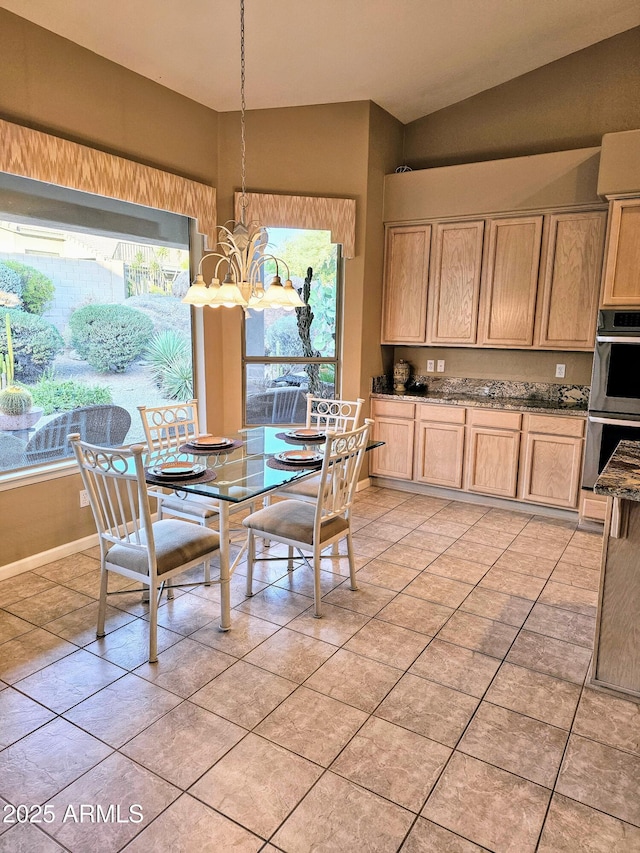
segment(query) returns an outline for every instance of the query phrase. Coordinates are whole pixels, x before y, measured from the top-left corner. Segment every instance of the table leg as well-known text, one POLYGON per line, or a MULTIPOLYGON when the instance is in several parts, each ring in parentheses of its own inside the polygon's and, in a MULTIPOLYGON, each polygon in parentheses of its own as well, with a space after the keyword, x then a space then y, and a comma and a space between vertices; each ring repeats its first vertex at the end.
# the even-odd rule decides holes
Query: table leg
POLYGON ((219 524, 220 546, 220 582, 221 612, 220 631, 227 631, 231 628, 230 605, 230 544, 229 521, 229 510, 227 501, 221 500, 220 503, 219 524))

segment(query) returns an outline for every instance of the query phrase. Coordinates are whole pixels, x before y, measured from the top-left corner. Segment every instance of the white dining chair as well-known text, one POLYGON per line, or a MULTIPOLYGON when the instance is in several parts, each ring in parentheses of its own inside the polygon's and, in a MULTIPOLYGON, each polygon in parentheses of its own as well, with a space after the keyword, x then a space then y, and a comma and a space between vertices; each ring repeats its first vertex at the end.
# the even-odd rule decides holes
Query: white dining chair
POLYGON ((346 537, 351 589, 357 591, 350 522, 350 514, 359 474, 373 421, 367 419, 362 427, 341 434, 329 433, 325 445, 317 499, 314 504, 298 500, 286 500, 273 504, 246 517, 242 523, 248 529, 247 570, 247 596, 253 595, 252 580, 256 555, 255 542, 256 537, 285 544, 291 549, 296 548, 301 552, 311 552, 314 577, 314 616, 321 617, 320 558, 324 549, 346 537))
MULTIPOLYGON (((199 564, 204 565, 204 583, 211 583, 210 561, 219 548, 220 541, 218 533, 180 519, 162 519, 152 523, 143 462, 144 445, 134 445, 128 448, 101 447, 81 441, 79 433, 68 436, 75 455, 93 514, 99 536, 101 577, 97 632, 98 639, 104 636, 109 571, 139 582, 149 589, 149 663, 157 662, 157 613, 159 599, 165 583, 174 576, 199 564)), ((228 576, 219 578, 216 582, 229 584, 228 576)))

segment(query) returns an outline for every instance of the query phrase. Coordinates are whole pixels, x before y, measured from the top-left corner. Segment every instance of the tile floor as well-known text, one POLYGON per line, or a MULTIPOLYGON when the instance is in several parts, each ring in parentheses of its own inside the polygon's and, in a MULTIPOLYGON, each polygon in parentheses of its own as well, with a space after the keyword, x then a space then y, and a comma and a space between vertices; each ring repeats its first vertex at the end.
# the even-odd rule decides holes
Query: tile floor
POLYGON ((107 638, 95 641, 99 565, 95 548, 0 583, 0 765, 0 851, 51 852, 231 851, 461 853, 484 850, 518 853, 623 853, 640 850, 640 705, 593 690, 584 684, 591 656, 601 539, 564 521, 372 487, 358 495, 354 524, 360 592, 348 590, 346 559, 328 561, 323 575, 324 619, 311 617, 312 579, 305 565, 288 574, 285 563, 260 562, 253 598, 245 598, 242 564, 232 583, 233 631, 218 632, 218 588, 191 585, 160 607, 159 663, 148 665, 146 608, 120 577, 113 584, 125 594, 110 596, 107 638), (30 813, 36 822, 8 823, 18 804, 50 806, 30 813))

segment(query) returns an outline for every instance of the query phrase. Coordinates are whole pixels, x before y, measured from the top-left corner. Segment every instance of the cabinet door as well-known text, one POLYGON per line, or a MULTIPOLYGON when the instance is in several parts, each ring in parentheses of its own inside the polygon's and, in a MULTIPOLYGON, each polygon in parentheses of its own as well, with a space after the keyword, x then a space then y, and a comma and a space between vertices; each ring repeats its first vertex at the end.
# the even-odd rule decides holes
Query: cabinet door
POLYGON ((479 299, 484 221, 438 224, 435 231, 434 250, 429 291, 429 327, 428 342, 434 344, 475 344, 477 337, 477 320, 479 299))
POLYGON ((467 440, 468 444, 466 487, 469 491, 515 498, 518 470, 518 461, 520 438, 519 432, 481 427, 470 427, 467 440))
POLYGON ((489 346, 529 347, 533 344, 536 298, 539 269, 543 216, 532 216, 490 221, 487 259, 481 299, 482 325, 480 343, 489 346))
POLYGON ((523 467, 521 500, 556 506, 575 508, 578 504, 578 491, 580 482, 583 439, 565 436, 529 433, 526 438, 523 467))
POLYGON ((391 227, 386 232, 382 333, 382 343, 424 343, 426 338, 426 312, 431 226, 425 225, 391 227))
POLYGON ((554 214, 548 217, 549 236, 544 275, 539 346, 557 349, 593 349, 600 287, 606 218, 605 211, 583 213, 554 214))
POLYGON ((380 417, 375 420, 373 431, 374 439, 386 442, 383 446, 371 451, 372 458, 370 468, 370 474, 408 480, 412 478, 413 466, 414 421, 380 417))
POLYGON ((605 266, 603 296, 602 303, 603 307, 627 306, 632 307, 640 306, 640 198, 616 200, 611 201, 609 215, 609 232, 605 266))
POLYGON ((414 479, 421 482, 454 488, 461 488, 462 484, 464 437, 465 425, 434 422, 422 422, 418 424, 417 443, 417 465, 414 479))

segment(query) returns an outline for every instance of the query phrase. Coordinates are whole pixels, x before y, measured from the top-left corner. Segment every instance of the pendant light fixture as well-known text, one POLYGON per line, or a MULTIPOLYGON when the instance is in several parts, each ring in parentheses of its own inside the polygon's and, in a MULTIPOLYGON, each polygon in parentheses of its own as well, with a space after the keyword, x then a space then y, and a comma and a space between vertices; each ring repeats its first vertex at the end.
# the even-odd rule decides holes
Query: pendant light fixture
POLYGON ((196 277, 182 301, 195 306, 228 307, 240 306, 246 309, 262 310, 269 308, 291 310, 306 306, 293 286, 287 264, 266 251, 268 247, 268 231, 256 222, 246 223, 248 200, 246 194, 245 85, 245 0, 240 0, 241 104, 241 179, 240 222, 230 221, 218 227, 218 239, 216 250, 207 253, 201 258, 196 277), (202 274, 202 263, 209 258, 218 258, 211 283, 207 285, 202 274), (266 290, 263 283, 265 263, 273 260, 277 272, 266 290), (283 285, 279 273, 280 265, 287 269, 287 278, 283 285), (219 271, 224 273, 224 279, 220 282, 219 271))

